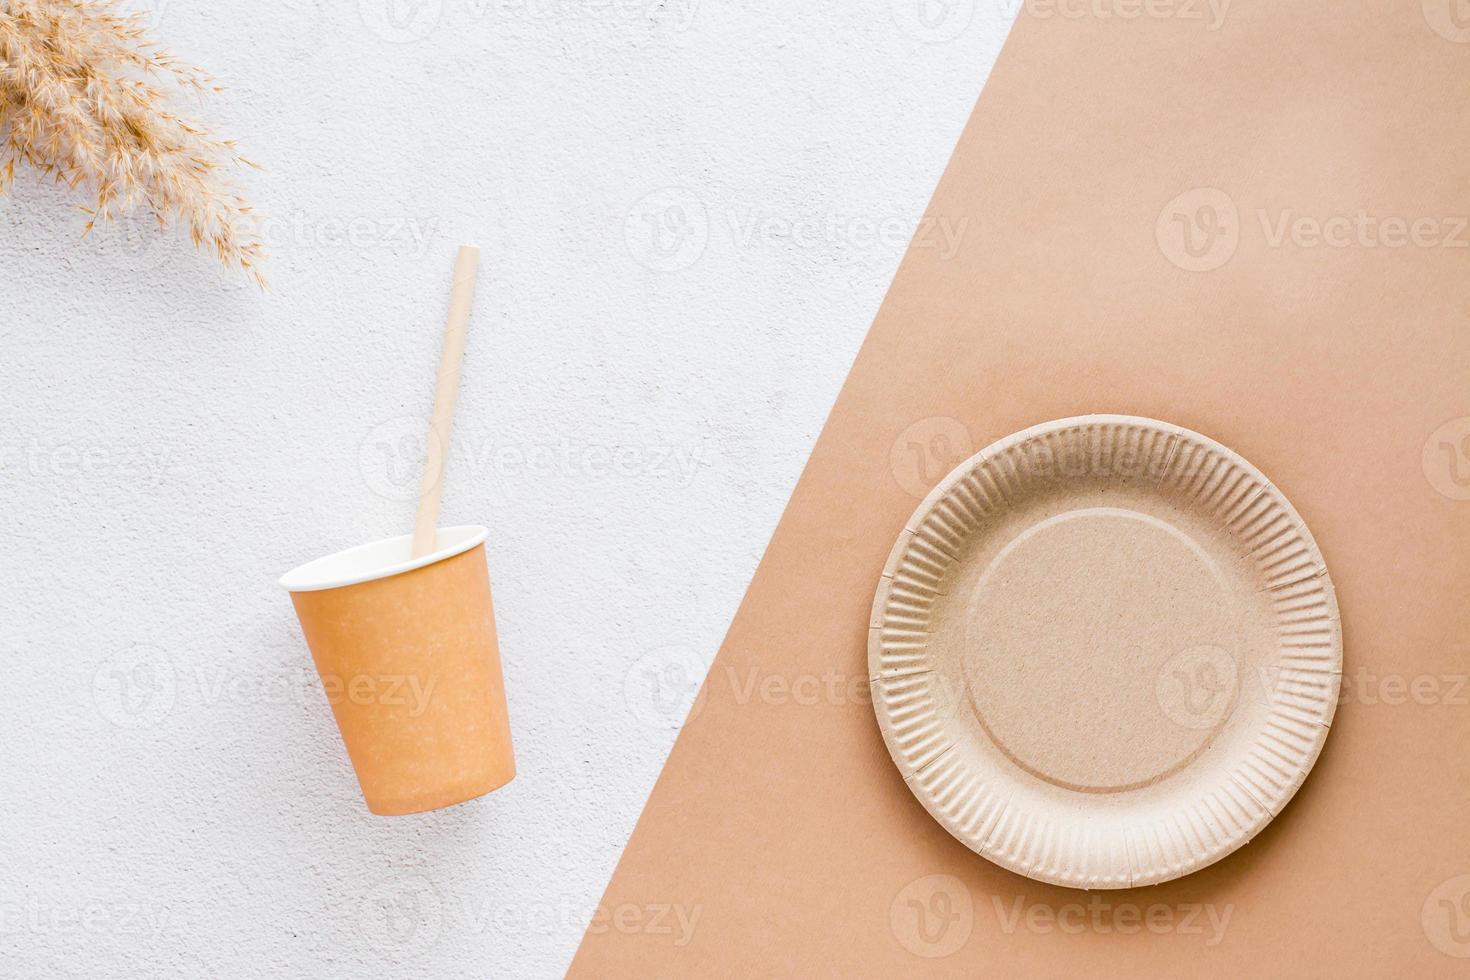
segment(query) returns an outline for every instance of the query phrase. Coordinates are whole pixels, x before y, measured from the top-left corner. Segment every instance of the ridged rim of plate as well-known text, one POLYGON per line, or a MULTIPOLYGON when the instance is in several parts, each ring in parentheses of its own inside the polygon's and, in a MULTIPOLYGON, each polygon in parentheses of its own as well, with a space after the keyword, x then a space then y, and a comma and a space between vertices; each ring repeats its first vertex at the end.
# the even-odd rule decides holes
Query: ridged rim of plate
POLYGON ((967 847, 1011 871, 1043 882, 1080 888, 1123 888, 1170 881, 1216 862, 1253 838, 1292 798, 1321 753, 1337 703, 1342 669, 1341 626, 1335 593, 1321 553, 1301 517, 1275 486, 1239 454, 1197 432, 1149 418, 1098 414, 1043 423, 1005 437, 961 463, 930 492, 905 525, 880 577, 869 624, 869 673, 875 713, 888 750, 912 792, 933 817, 967 847), (1085 814, 1068 822, 1016 808, 953 754, 925 663, 924 625, 959 542, 1025 489, 1036 457, 1021 451, 1039 442, 1052 452, 1078 438, 1096 465, 1107 465, 1120 454, 1162 462, 1148 468, 1161 493, 1210 509, 1232 535, 1238 535, 1267 581, 1280 638, 1279 654, 1301 689, 1271 699, 1271 713, 1249 749, 1211 792, 1164 819, 1140 822, 1105 833, 1090 825, 1085 814))

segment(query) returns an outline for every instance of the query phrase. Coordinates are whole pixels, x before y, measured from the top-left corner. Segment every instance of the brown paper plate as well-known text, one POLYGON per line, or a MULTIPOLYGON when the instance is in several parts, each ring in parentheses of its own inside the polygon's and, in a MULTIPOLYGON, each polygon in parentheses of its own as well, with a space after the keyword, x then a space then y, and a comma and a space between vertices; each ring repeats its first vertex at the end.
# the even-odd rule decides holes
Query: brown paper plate
POLYGON ((880 579, 870 624, 869 661, 877 717, 890 753, 912 792, 951 834, 983 856, 1026 877, 1079 888, 1119 888, 1167 881, 1219 860, 1252 838, 1289 802, 1321 751, 1337 703, 1342 662, 1339 610, 1321 554, 1298 513, 1262 474, 1237 454, 1200 434, 1159 421, 1121 416, 1090 416, 1046 423, 1002 439, 962 464, 933 489, 904 528, 880 579))

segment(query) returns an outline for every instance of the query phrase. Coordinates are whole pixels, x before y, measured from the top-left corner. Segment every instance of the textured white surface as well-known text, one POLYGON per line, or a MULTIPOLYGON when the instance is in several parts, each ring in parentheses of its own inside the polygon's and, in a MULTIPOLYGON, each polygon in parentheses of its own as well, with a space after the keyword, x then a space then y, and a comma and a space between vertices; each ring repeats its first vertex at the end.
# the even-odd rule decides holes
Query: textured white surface
POLYGON ((0 723, 0 959, 12 976, 552 976, 564 971, 602 890, 1004 36, 1013 2, 669 0, 280 0, 238 5, 159 0, 147 7, 164 42, 217 74, 229 89, 199 111, 268 168, 244 184, 269 221, 271 293, 223 276, 179 241, 105 231, 83 241, 74 198, 19 175, 14 198, 0 202, 0 513, 4 514, 2 655, 12 677, 0 723), (428 411, 454 246, 474 240, 484 256, 443 511, 445 523, 486 522, 521 776, 493 797, 433 814, 386 820, 367 814, 277 575, 304 559, 411 528, 417 436, 428 411))

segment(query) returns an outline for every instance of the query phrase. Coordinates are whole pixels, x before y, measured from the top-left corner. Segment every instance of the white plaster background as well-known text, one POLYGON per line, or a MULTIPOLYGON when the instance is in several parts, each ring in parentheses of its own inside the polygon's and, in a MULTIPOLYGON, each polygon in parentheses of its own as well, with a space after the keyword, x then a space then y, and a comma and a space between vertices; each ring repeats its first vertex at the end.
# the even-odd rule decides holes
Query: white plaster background
POLYGON ((390 21, 386 1, 265 0, 250 5, 157 0, 145 8, 172 49, 212 69, 229 88, 198 111, 266 167, 243 184, 269 222, 272 291, 264 294, 141 226, 82 239, 77 199, 21 175, 0 214, 0 513, 5 516, 1 650, 9 674, 0 727, 0 956, 7 976, 557 976, 566 968, 825 417, 1009 26, 1015 0, 396 0, 390 21), (444 503, 445 523, 486 522, 521 776, 505 790, 469 805, 405 819, 366 813, 278 576, 298 561, 410 528, 413 442, 428 411, 453 247, 463 240, 483 247, 482 274, 444 503))

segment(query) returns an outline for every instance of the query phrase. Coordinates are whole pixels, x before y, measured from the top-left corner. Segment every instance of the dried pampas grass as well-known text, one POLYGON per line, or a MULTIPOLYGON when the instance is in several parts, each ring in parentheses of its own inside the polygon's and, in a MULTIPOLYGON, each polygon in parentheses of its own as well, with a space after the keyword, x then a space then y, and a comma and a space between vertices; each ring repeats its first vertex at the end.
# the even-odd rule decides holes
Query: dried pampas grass
POLYGON ((260 268, 264 250, 252 210, 231 190, 224 173, 234 165, 256 166, 240 154, 233 141, 220 139, 170 108, 174 92, 217 90, 210 76, 173 58, 147 37, 140 17, 120 14, 115 0, 0 0, 0 193, 10 190, 17 160, 72 187, 85 186, 96 195, 86 228, 142 206, 151 210, 161 228, 176 220, 185 223, 196 246, 215 253, 224 265, 241 268, 263 286, 260 268))

